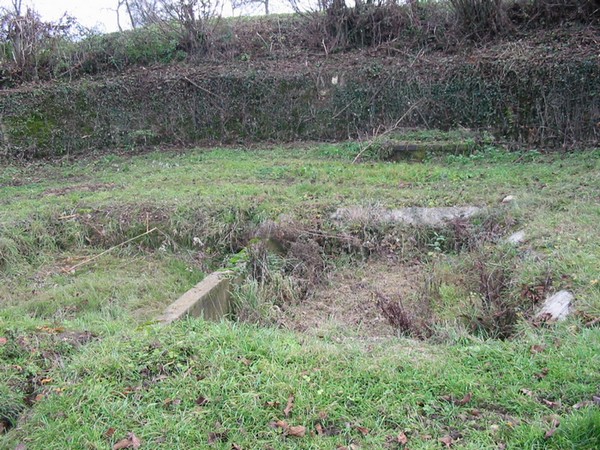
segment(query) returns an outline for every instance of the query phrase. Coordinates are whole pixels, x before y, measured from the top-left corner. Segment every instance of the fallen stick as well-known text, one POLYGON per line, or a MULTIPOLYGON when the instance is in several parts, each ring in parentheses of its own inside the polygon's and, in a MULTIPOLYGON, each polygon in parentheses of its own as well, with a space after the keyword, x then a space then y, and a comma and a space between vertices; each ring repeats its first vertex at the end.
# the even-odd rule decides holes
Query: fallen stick
POLYGON ((121 243, 108 249, 104 251, 99 254, 92 257, 67 269, 63 269, 63 272, 68 273, 73 272, 77 268, 89 263, 89 262, 93 261, 106 254, 117 248, 121 247, 135 240, 151 233, 158 230, 156 227, 139 235, 121 243))
POLYGON ((374 136, 368 144, 357 154, 352 163, 355 164, 360 158, 364 152, 374 145, 376 138, 378 138, 386 135, 397 129, 402 121, 418 106, 424 101, 421 99, 415 103, 398 119, 394 125, 385 131, 380 134, 374 136))

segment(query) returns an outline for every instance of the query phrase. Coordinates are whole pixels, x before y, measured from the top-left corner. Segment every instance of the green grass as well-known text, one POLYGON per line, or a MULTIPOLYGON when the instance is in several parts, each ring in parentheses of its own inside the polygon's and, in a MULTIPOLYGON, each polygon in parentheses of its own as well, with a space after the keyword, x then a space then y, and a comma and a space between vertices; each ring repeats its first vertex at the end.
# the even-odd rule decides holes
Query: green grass
MULTIPOLYGON (((600 315, 600 245, 597 239, 600 214, 600 150, 568 154, 511 153, 489 147, 470 156, 434 156, 424 163, 351 162, 358 148, 350 143, 299 148, 191 150, 82 158, 78 160, 4 165, 0 170, 0 336, 7 339, 0 347, 0 417, 19 422, 8 434, 0 435, 0 448, 12 448, 21 441, 29 448, 106 448, 132 431, 143 441, 143 448, 204 448, 211 433, 228 432, 212 447, 272 448, 334 448, 355 443, 363 448, 386 448, 386 441, 405 431, 411 448, 440 448, 443 435, 455 436, 455 448, 495 448, 504 442, 510 448, 597 448, 600 436, 598 407, 571 408, 599 393, 599 330, 582 325, 600 315), (523 321, 512 339, 502 342, 456 332, 441 345, 400 339, 383 342, 349 340, 340 345, 331 335, 320 340, 267 327, 187 321, 165 329, 149 324, 168 303, 201 279, 204 273, 227 264, 259 223, 284 216, 320 230, 337 231, 327 218, 338 207, 358 204, 388 207, 466 205, 484 206, 516 221, 512 231, 524 227, 528 242, 514 258, 514 288, 535 282, 550 272, 554 289, 567 288, 575 292, 578 315, 557 328, 535 328, 523 321), (305 438, 286 437, 268 424, 282 417, 289 394, 297 399, 289 423, 308 427, 305 438), (159 230, 92 260, 70 274, 67 269, 155 226, 159 230), (552 437, 544 439, 555 414, 562 422, 552 437), (81 344, 69 334, 89 331, 94 338, 81 344), (441 398, 448 395, 458 400, 471 393, 471 402, 460 406, 441 398), (336 435, 318 436, 317 422, 336 435), (502 197, 515 195, 514 204, 501 206, 502 197), (203 407, 194 402, 200 395, 210 399, 203 407), (531 353, 531 345, 544 345, 543 353, 531 353), (280 402, 277 408, 265 407, 265 402, 280 402), (543 400, 559 404, 552 409, 543 400)), ((444 285, 435 308, 448 321, 463 311, 464 286, 452 283, 466 256, 432 252, 425 261, 443 276, 444 285)))
POLYGON ((477 342, 452 346, 429 346, 400 341, 373 347, 367 357, 362 346, 337 346, 277 330, 227 324, 212 324, 197 320, 182 322, 166 329, 151 327, 118 335, 90 344, 74 357, 65 369, 51 373, 52 381, 46 385, 47 396, 36 405, 25 424, 4 441, 8 446, 23 441, 32 448, 105 448, 132 432, 143 441, 145 448, 205 448, 212 433, 226 433, 215 448, 230 448, 234 442, 244 448, 314 448, 333 449, 354 443, 364 448, 385 448, 385 441, 403 432, 408 436, 410 448, 440 448, 438 439, 448 435, 457 437, 457 448, 494 448, 505 442, 511 448, 565 448, 562 443, 568 442, 575 448, 596 448, 600 412, 591 406, 575 412, 571 406, 597 393, 599 341, 597 331, 560 329, 512 342, 477 342), (307 426, 308 434, 303 438, 287 437, 269 424, 284 419, 291 425, 307 426), (562 422, 554 440, 542 438, 551 427, 548 416, 559 415, 562 422), (295 396, 293 411, 286 420, 283 411, 290 394, 295 396), (463 406, 444 399, 448 395, 458 400, 471 393, 471 400, 463 406), (529 346, 544 343, 548 348, 541 354, 531 355, 529 346), (318 436, 316 424, 320 424, 332 436, 318 436), (548 375, 541 381, 535 375, 547 367, 548 375), (551 409, 543 401, 554 401, 561 406, 551 409), (105 437, 110 427, 115 429, 113 437, 105 437), (200 397, 209 401, 199 406, 200 397), (576 438, 589 445, 577 445, 576 438), (366 435, 358 427, 368 428, 366 435))

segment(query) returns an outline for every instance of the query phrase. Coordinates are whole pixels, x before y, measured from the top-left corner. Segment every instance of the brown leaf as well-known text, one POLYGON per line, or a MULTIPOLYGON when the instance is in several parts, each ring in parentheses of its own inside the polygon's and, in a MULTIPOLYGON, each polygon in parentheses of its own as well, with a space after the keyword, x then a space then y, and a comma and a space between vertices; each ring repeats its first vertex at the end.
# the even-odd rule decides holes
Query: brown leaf
POLYGON ((533 397, 531 396, 533 396, 533 392, 530 390, 524 388, 520 390, 521 393, 527 396, 533 397))
POLYGON ((462 399, 454 402, 455 404, 459 406, 463 406, 470 402, 472 398, 472 394, 471 393, 467 393, 462 399))
POLYGON ((206 405, 210 402, 209 401, 206 397, 202 396, 199 396, 196 400, 196 404, 201 407, 206 405))
POLYGON ((177 406, 181 404, 182 402, 182 400, 177 398, 175 399, 168 398, 164 400, 164 406, 168 407, 171 406, 177 406))
POLYGON ((133 450, 139 449, 141 445, 141 441, 138 439, 134 433, 130 432, 127 438, 123 439, 118 442, 113 446, 113 450, 130 449, 135 449, 133 450))
POLYGON ((315 427, 317 434, 317 435, 321 436, 325 433, 324 432, 322 425, 319 423, 318 422, 315 426, 315 427))
POLYGON ((285 430, 290 426, 285 421, 281 420, 276 420, 278 421, 272 422, 269 425, 274 428, 281 428, 285 430))
POLYGON ((369 433, 369 429, 365 427, 359 426, 358 425, 354 427, 364 436, 368 435, 369 433))
POLYGON ((551 428, 545 433, 544 438, 547 439, 551 438, 555 433, 557 431, 559 424, 560 426, 560 422, 557 417, 558 416, 553 416, 551 424, 551 428))
POLYGON ((8 339, 4 337, 0 337, 0 346, 2 346, 6 344, 7 344, 8 340, 8 339))
POLYGON ((559 407, 560 405, 559 403, 547 400, 548 399, 542 399, 542 403, 549 407, 553 409, 559 407))
POLYGON ((239 445, 235 443, 232 443, 231 449, 234 450, 242 450, 242 447, 239 445))
POLYGON ((535 378, 539 380, 543 379, 544 378, 548 375, 549 371, 549 369, 544 367, 540 373, 535 374, 535 378))
POLYGON ((110 439, 112 438, 116 431, 115 428, 111 427, 110 428, 106 430, 104 434, 105 438, 110 439))
POLYGON ((299 425, 297 426, 289 426, 286 431, 287 435, 297 437, 304 437, 306 433, 306 428, 303 426, 299 425))
POLYGON ((280 406, 280 402, 275 401, 271 401, 269 402, 265 402, 264 406, 278 409, 280 406))
POLYGON ((584 407, 593 406, 594 404, 594 402, 587 400, 586 401, 578 402, 577 404, 573 405, 573 408, 577 410, 582 408, 584 407))
POLYGON ((400 432, 397 437, 397 442, 402 445, 406 445, 408 443, 408 439, 404 432, 400 432))
POLYGON ((209 444, 213 444, 217 442, 226 442, 228 433, 225 429, 224 431, 216 432, 210 432, 208 435, 208 442, 209 444))
POLYGON ((531 354, 535 354, 543 352, 545 350, 545 346, 541 345, 532 345, 530 349, 531 354))
POLYGON ((294 405, 295 396, 292 394, 290 394, 287 404, 284 410, 284 413, 285 417, 289 417, 294 405))
POLYGON ((440 442, 444 444, 447 448, 449 448, 453 445, 454 441, 454 439, 449 435, 447 435, 439 439, 440 442))

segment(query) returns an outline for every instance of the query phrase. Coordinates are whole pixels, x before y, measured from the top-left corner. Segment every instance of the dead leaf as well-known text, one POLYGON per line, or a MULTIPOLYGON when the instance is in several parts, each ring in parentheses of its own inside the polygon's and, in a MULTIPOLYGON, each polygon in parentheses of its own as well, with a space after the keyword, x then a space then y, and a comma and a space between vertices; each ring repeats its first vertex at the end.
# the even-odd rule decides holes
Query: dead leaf
POLYGON ((558 407, 561 405, 557 402, 550 401, 546 399, 542 399, 542 403, 549 407, 553 409, 558 407))
POLYGON ((112 438, 116 431, 115 428, 111 427, 105 431, 104 436, 105 438, 110 439, 112 438))
POLYGON ((4 337, 0 337, 0 346, 2 346, 6 344, 7 344, 8 340, 8 339, 4 337))
POLYGON ((455 404, 459 406, 463 406, 470 402, 472 398, 472 394, 471 393, 467 393, 462 399, 454 402, 455 404))
POLYGON ((295 398, 293 394, 291 394, 288 399, 287 405, 286 406, 284 410, 284 413, 285 417, 289 417, 292 410, 294 406, 294 402, 295 398))
POLYGON ((269 402, 265 402, 264 406, 278 409, 280 406, 281 405, 280 402, 275 401, 271 401, 269 402))
POLYGON ((232 443, 231 449, 234 450, 242 450, 242 447, 239 445, 235 443, 232 443))
POLYGON ((544 378, 548 375, 549 371, 549 369, 544 367, 540 373, 535 374, 535 378, 539 380, 543 379, 544 378))
POLYGON ((586 401, 578 402, 577 404, 573 405, 573 408, 577 410, 582 408, 584 407, 593 406, 595 402, 587 400, 586 401))
POLYGON ((45 378, 41 380, 40 383, 41 384, 43 385, 48 384, 53 382, 53 378, 45 378))
POLYGON ((196 404, 201 407, 206 405, 210 402, 209 401, 206 397, 202 396, 199 396, 196 400, 196 404))
POLYGON ((402 445, 406 445, 408 443, 408 439, 404 432, 400 432, 397 437, 397 442, 402 445))
POLYGON ((118 442, 113 446, 113 450, 130 449, 139 449, 141 445, 141 441, 138 439, 134 433, 130 432, 127 438, 123 439, 118 442))
POLYGON ((543 352, 545 350, 545 346, 541 345, 532 345, 530 349, 531 354, 535 354, 543 352))
POLYGON ((439 439, 440 442, 444 444, 447 448, 449 448, 453 445, 454 441, 454 439, 449 435, 447 435, 439 439))
POLYGON ((555 433, 557 431, 559 424, 560 426, 560 422, 557 417, 558 416, 553 416, 553 418, 551 424, 551 428, 545 433, 544 438, 547 439, 551 438, 555 433))
POLYGON ((317 435, 321 436, 325 433, 324 432, 322 425, 319 423, 318 422, 315 426, 315 427, 317 434, 317 435))
POLYGON ((304 437, 306 433, 306 428, 303 426, 299 425, 297 426, 289 426, 286 431, 287 435, 297 437, 304 437))
POLYGON ((208 442, 209 444, 213 444, 217 442, 226 442, 228 433, 225 429, 224 431, 216 432, 210 432, 208 435, 208 442))
POLYGON ((364 436, 368 435, 369 433, 369 429, 365 427, 359 426, 355 426, 356 429, 364 436))
POLYGON ((533 392, 530 390, 524 388, 520 390, 521 393, 528 396, 532 397, 533 396, 533 392))

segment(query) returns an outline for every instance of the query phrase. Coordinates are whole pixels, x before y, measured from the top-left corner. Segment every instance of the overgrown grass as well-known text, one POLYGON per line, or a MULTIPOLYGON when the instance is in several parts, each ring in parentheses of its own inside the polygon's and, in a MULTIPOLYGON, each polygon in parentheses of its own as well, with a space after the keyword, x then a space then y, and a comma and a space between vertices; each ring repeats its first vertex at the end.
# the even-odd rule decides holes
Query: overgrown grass
POLYGON ((598 409, 590 406, 574 411, 573 405, 590 399, 597 391, 598 374, 593 363, 598 361, 598 331, 562 329, 535 333, 517 343, 475 342, 453 346, 431 347, 404 341, 373 348, 367 357, 361 347, 340 347, 276 330, 226 324, 211 324, 196 320, 183 322, 166 329, 151 327, 88 344, 65 369, 51 372, 50 393, 37 403, 27 421, 5 439, 6 446, 25 441, 28 448, 63 448, 66 442, 71 448, 105 448, 133 432, 149 448, 202 448, 212 442, 216 448, 231 448, 234 443, 244 448, 271 447, 332 449, 353 444, 371 448, 397 447, 397 435, 405 432, 411 448, 439 448, 441 438, 451 436, 458 448, 489 448, 504 444, 516 448, 560 448, 565 441, 574 448, 594 448, 598 443, 598 409), (305 438, 287 436, 272 424, 278 420, 307 429, 305 438), (543 439, 552 426, 548 417, 557 415, 562 422, 553 439, 543 439), (283 411, 291 394, 295 398, 288 418, 283 411), (530 345, 545 345, 541 354, 530 353, 530 345), (542 380, 536 376, 544 370, 547 374, 542 380))
MULTIPOLYGON (((199 448, 213 441, 214 447, 335 448, 340 445, 383 448, 404 432, 411 448, 439 448, 438 439, 450 435, 458 448, 491 448, 505 443, 511 448, 597 448, 600 418, 591 396, 598 394, 598 327, 586 328, 585 324, 600 316, 600 245, 598 241, 600 154, 598 150, 570 154, 512 153, 490 147, 468 156, 432 156, 424 163, 351 162, 357 149, 350 145, 316 145, 306 148, 188 150, 2 166, 0 173, 0 339, 0 419, 11 432, 0 437, 0 445, 9 448, 26 441, 28 448, 104 448, 134 432, 148 448, 199 448), (266 220, 289 223, 330 235, 347 233, 364 238, 358 245, 384 238, 381 230, 340 228, 328 219, 338 206, 367 205, 380 207, 470 205, 490 208, 485 217, 504 222, 503 234, 524 227, 527 241, 516 251, 494 241, 510 258, 478 258, 508 268, 510 297, 551 277, 553 290, 564 288, 574 291, 577 315, 562 326, 536 329, 520 318, 506 341, 489 340, 487 333, 451 333, 438 344, 405 340, 336 344, 330 335, 318 340, 269 328, 267 320, 286 288, 295 302, 298 287, 280 274, 290 273, 285 259, 263 253, 253 236, 266 220), (238 297, 250 321, 267 327, 189 321, 164 329, 147 324, 164 306, 203 277, 203 272, 238 261, 233 255, 250 242, 258 245, 244 258, 252 263, 256 280, 242 287, 238 297), (268 424, 279 419, 307 427, 306 438, 295 438, 268 424), (158 231, 115 249, 69 273, 69 268, 156 226, 158 231), (295 396, 294 412, 286 419, 282 412, 290 394, 295 396), (556 418, 562 423, 551 436, 544 438, 556 418), (516 199, 508 205, 500 202, 509 193, 516 199), (257 279, 269 275, 270 285, 257 279)), ((448 234, 422 233, 421 259, 436 278, 431 312, 449 324, 474 305, 470 292, 477 289, 477 258, 460 229, 448 234)), ((385 250, 404 258, 402 246, 395 241, 385 250)), ((314 274, 305 271, 298 278, 311 281, 314 274)), ((321 249, 332 259, 336 248, 321 249)), ((487 223, 473 225, 484 231, 487 223)))

